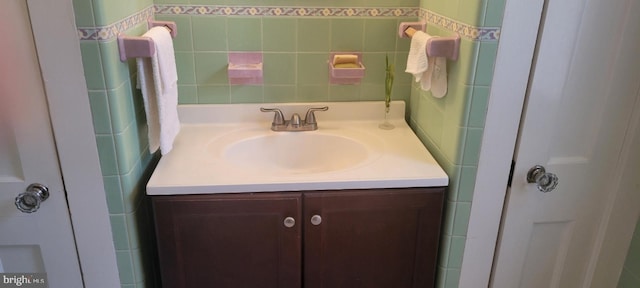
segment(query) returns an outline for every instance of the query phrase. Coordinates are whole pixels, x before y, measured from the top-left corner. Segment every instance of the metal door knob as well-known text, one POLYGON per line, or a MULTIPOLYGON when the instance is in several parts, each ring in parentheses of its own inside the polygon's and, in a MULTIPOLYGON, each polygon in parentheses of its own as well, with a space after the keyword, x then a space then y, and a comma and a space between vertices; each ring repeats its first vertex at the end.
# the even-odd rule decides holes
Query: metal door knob
POLYGON ((558 183, 558 178, 556 174, 547 172, 543 166, 537 165, 529 170, 527 174, 527 183, 536 183, 538 190, 545 193, 553 191, 557 187, 558 183))
POLYGON ((311 224, 316 226, 321 224, 322 222, 322 217, 319 215, 313 215, 311 218, 311 224))
POLYGON ((283 222, 284 226, 288 228, 291 228, 295 226, 295 219, 292 217, 286 217, 283 222))
POLYGON ((48 199, 49 195, 49 191, 47 187, 41 184, 35 183, 28 186, 25 192, 18 195, 15 200, 15 204, 18 210, 24 213, 31 213, 36 212, 39 208, 42 202, 48 199))

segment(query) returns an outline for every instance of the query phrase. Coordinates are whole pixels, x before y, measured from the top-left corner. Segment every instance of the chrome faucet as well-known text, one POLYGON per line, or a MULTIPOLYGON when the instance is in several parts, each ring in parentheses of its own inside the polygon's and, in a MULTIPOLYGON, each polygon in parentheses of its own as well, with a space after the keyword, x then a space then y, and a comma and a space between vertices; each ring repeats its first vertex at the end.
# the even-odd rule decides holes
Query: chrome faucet
POLYGON ((293 113, 290 120, 284 120, 284 116, 281 110, 277 108, 260 108, 260 111, 265 112, 275 112, 273 120, 271 127, 271 130, 276 131, 290 131, 294 132, 299 131, 312 131, 318 128, 314 111, 328 111, 328 105, 323 107, 315 108, 309 108, 303 121, 298 113, 293 113))

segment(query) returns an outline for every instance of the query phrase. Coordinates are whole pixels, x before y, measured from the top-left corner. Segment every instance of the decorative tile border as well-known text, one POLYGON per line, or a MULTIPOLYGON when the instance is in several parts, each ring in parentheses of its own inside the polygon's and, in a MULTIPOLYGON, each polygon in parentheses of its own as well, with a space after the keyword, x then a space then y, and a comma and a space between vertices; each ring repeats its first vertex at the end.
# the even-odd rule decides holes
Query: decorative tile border
POLYGON ((228 6, 206 5, 185 5, 157 4, 147 8, 116 23, 107 26, 97 27, 78 27, 80 40, 91 40, 106 41, 116 38, 118 34, 144 22, 155 14, 164 15, 199 15, 222 16, 265 16, 288 17, 418 17, 425 20, 428 24, 436 25, 448 30, 459 33, 461 37, 474 41, 498 41, 500 32, 500 27, 477 27, 457 21, 422 8, 400 7, 295 7, 273 6, 228 6))
POLYGON ((448 30, 459 33, 461 37, 476 41, 498 41, 500 34, 500 27, 477 27, 457 21, 442 15, 437 14, 425 9, 420 9, 419 15, 420 19, 424 19, 427 24, 436 25, 448 30))
POLYGON ((154 9, 152 5, 139 12, 111 25, 98 27, 78 27, 78 32, 80 40, 90 40, 107 41, 116 38, 118 34, 147 21, 147 19, 152 18, 154 9))
POLYGON ((417 17, 419 8, 411 7, 301 7, 291 6, 287 7, 283 6, 230 6, 208 5, 187 5, 155 4, 155 13, 163 15, 202 15, 225 16, 262 16, 321 17, 417 17))

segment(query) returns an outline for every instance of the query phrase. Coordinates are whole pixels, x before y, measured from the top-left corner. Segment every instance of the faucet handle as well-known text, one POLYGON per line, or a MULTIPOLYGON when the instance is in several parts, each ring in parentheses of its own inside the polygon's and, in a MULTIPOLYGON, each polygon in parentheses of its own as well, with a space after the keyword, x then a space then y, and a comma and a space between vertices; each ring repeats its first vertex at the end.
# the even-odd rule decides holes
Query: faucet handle
POLYGON ((260 110, 262 112, 275 112, 274 117, 272 124, 273 125, 284 125, 285 121, 284 120, 284 116, 281 110, 277 108, 265 108, 261 107, 260 110))
POLYGON ((317 124, 314 112, 317 111, 326 111, 330 108, 327 106, 322 106, 324 107, 310 108, 309 108, 307 112, 304 120, 306 124, 317 124))

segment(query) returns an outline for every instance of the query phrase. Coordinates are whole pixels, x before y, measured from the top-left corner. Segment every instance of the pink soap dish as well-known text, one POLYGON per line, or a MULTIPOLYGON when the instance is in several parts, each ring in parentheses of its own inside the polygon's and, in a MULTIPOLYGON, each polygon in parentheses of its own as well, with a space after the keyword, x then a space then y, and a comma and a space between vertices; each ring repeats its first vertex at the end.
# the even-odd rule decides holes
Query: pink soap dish
POLYGON ((365 67, 362 63, 362 54, 358 52, 332 52, 328 63, 329 67, 329 75, 331 84, 359 84, 364 76, 365 74, 365 67), (358 68, 338 68, 334 67, 333 63, 333 59, 335 55, 339 55, 342 54, 349 54, 357 56, 357 60, 358 68))
POLYGON ((263 56, 261 52, 229 52, 228 57, 229 61, 227 71, 230 84, 236 85, 257 84, 263 84, 263 56))

